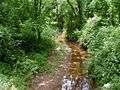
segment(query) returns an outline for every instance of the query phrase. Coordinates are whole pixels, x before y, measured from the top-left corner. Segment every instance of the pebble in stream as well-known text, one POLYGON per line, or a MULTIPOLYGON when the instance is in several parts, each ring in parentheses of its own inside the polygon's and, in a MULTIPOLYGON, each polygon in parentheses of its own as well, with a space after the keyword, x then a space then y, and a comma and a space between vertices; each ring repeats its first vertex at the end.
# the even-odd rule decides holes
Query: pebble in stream
POLYGON ((76 77, 75 79, 71 76, 64 76, 62 82, 62 86, 61 90, 89 90, 89 85, 87 79, 84 77, 76 77))
POLYGON ((64 76, 63 80, 62 89, 60 90, 73 90, 73 88, 75 85, 75 79, 74 81, 72 76, 64 76))
POLYGON ((89 85, 86 78, 84 77, 81 83, 81 89, 84 90, 89 90, 89 85))

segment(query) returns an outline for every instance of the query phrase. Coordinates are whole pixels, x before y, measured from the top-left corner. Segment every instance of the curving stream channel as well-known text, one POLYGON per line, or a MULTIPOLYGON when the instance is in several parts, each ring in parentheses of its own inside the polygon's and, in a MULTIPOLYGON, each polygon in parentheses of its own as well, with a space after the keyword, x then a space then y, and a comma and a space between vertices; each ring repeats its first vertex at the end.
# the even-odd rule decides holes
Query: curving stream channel
POLYGON ((61 66, 62 64, 62 67, 59 68, 57 73, 53 76, 52 77, 48 75, 36 76, 35 80, 34 78, 31 86, 31 89, 28 90, 94 90, 93 88, 97 87, 96 86, 96 81, 89 77, 88 77, 87 73, 88 75, 88 70, 87 66, 85 62, 86 62, 86 58, 90 56, 89 55, 85 49, 83 47, 76 43, 70 42, 68 42, 63 38, 64 41, 62 42, 66 42, 66 43, 69 47, 70 49, 68 51, 70 50, 68 57, 64 62, 63 60, 63 63, 59 65, 61 66), (70 87, 70 89, 67 88, 70 87))
MULTIPOLYGON (((89 83, 88 79, 86 78, 87 74, 86 76, 87 72, 87 68, 84 62, 85 60, 88 56, 87 50, 86 52, 82 47, 81 47, 77 44, 75 43, 69 42, 67 43, 68 45, 71 49, 70 63, 68 67, 67 68, 67 72, 65 76, 68 77, 68 76, 72 76, 72 80, 73 78, 76 84, 73 86, 72 85, 72 89, 69 90, 90 90, 88 89, 84 89, 82 88, 86 88, 86 83, 88 88, 90 86, 89 83), (84 84, 81 84, 82 83, 84 84)), ((62 83, 61 86, 56 86, 58 87, 53 88, 53 90, 63 90, 61 89, 64 83, 62 83)), ((69 89, 64 89, 67 90, 69 89)))

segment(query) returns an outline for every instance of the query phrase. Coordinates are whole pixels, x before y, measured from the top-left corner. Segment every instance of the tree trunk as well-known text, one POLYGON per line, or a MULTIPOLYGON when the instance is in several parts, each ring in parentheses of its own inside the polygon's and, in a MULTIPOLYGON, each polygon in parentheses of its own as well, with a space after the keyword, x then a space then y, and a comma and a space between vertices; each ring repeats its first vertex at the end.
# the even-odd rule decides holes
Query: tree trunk
MULTIPOLYGON (((38 7, 38 12, 40 13, 38 13, 40 16, 41 19, 41 13, 42 9, 41 11, 42 7, 42 0, 40 0, 38 7)), ((37 34, 38 32, 38 43, 40 39, 40 37, 41 32, 39 28, 37 34)), ((41 21, 41 23, 42 23, 42 22, 41 21)))
POLYGON ((33 17, 35 21, 37 19, 38 13, 38 0, 34 0, 34 17, 33 17))
POLYGON ((70 2, 71 1, 67 0, 67 2, 70 6, 75 16, 77 16, 74 8, 70 2))
POLYGON ((76 0, 78 7, 78 23, 77 21, 78 29, 80 29, 81 30, 84 22, 83 13, 83 8, 82 1, 80 0, 76 0))
POLYGON ((120 5, 118 8, 118 15, 119 25, 120 23, 120 5))
MULTIPOLYGON (((41 13, 42 0, 34 0, 34 20, 37 20, 38 16, 40 16, 39 18, 41 18, 41 13)), ((39 43, 40 37, 41 32, 39 28, 37 28, 36 32, 37 30, 37 37, 39 43)), ((37 25, 37 22, 36 23, 37 25)))

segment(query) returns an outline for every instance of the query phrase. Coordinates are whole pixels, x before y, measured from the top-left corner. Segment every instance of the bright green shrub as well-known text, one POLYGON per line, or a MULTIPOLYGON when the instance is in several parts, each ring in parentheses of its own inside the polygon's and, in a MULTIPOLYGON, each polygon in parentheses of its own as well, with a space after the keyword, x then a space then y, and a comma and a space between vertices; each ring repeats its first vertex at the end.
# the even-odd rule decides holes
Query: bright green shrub
POLYGON ((118 82, 116 83, 116 78, 120 79, 119 78, 120 72, 120 64, 119 66, 120 60, 120 27, 116 27, 110 26, 109 27, 105 27, 95 28, 95 29, 93 28, 83 29, 82 36, 81 34, 80 40, 83 44, 84 42, 86 46, 87 45, 89 53, 91 53, 91 56, 89 66, 89 74, 95 75, 96 77, 96 79, 98 83, 98 85, 102 85, 101 86, 107 83, 111 83, 112 85, 113 90, 118 90, 119 84, 116 84, 119 83, 120 83, 118 79, 118 82))
POLYGON ((7 77, 5 75, 1 74, 0 75, 0 90, 6 90, 10 87, 12 83, 10 82, 9 81, 7 77))
MULTIPOLYGON (((47 61, 48 53, 55 47, 55 43, 54 40, 57 32, 58 31, 54 29, 56 28, 52 28, 49 26, 46 27, 41 34, 41 38, 39 42, 37 41, 36 36, 34 32, 35 31, 30 30, 28 33, 24 31, 24 30, 28 30, 31 29, 32 25, 33 24, 27 25, 23 29, 22 33, 15 33, 11 30, 2 26, 0 28, 0 42, 1 46, 0 51, 0 55, 1 59, 0 64, 0 73, 4 75, 8 78, 8 81, 10 81, 20 90, 26 90, 27 82, 31 78, 33 74, 40 72, 43 73, 41 72, 49 71, 49 64, 48 66, 47 61), (32 44, 31 47, 26 45, 27 47, 25 48, 22 47, 21 45, 22 45, 25 40, 27 45, 32 44), (26 53, 26 48, 29 47, 30 51, 26 53), (2 59, 4 52, 5 54, 5 62, 3 58, 2 59), (10 51, 9 52, 9 53, 6 52, 10 51), (28 42, 29 40, 29 44, 28 42), (27 28, 28 26, 28 29, 27 28)), ((4 82, 4 77, 3 80, 4 82)), ((25 47, 25 43, 24 46, 25 47)))
POLYGON ((93 18, 89 19, 85 25, 80 33, 80 37, 79 37, 78 41, 81 42, 86 46, 90 43, 92 38, 95 36, 98 31, 96 28, 97 28, 97 24, 101 19, 101 18, 95 15, 93 18))

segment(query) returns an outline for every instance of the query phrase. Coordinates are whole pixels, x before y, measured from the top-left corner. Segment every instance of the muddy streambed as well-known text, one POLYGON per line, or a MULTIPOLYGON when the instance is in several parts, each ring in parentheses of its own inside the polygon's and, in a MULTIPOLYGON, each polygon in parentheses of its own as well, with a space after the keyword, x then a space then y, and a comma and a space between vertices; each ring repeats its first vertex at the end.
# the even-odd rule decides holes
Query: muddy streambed
POLYGON ((68 43, 68 44, 72 51, 71 52, 71 57, 70 64, 68 68, 68 74, 72 75, 74 77, 80 76, 84 76, 87 72, 84 62, 86 57, 87 57, 88 54, 87 53, 83 48, 80 48, 80 46, 76 44, 72 43, 68 43))
MULTIPOLYGON (((71 49, 70 61, 69 59, 70 62, 67 68, 67 73, 63 76, 68 76, 66 77, 72 76, 72 77, 76 83, 77 82, 78 84, 81 84, 79 83, 78 82, 82 82, 80 81, 79 81, 75 78, 78 78, 82 80, 85 79, 88 81, 88 85, 89 84, 89 80, 85 77, 87 77, 87 68, 84 62, 86 61, 84 60, 88 57, 88 53, 81 47, 77 44, 75 43, 69 43, 71 42, 67 43, 68 45, 71 49)), ((61 90, 62 86, 63 83, 60 84, 62 85, 54 87, 52 90, 61 90)), ((81 90, 81 87, 77 86, 74 86, 72 90, 81 90)), ((62 80, 61 81, 62 83, 62 80)))
MULTIPOLYGON (((74 81, 78 83, 79 82, 84 82, 84 80, 86 80, 88 85, 89 85, 90 89, 91 87, 90 81, 91 82, 87 77, 87 67, 85 63, 86 59, 88 56, 88 54, 86 50, 85 50, 79 45, 75 43, 67 42, 67 44, 71 50, 71 51, 66 59, 67 60, 63 60, 60 65, 56 73, 54 74, 56 75, 50 76, 51 75, 36 76, 38 77, 33 80, 32 88, 34 89, 28 89, 31 90, 61 90, 61 89, 63 85, 62 80, 63 82, 63 76, 73 76, 71 77, 75 80, 74 81)), ((78 86, 74 85, 74 88, 71 90, 81 90, 81 87, 77 85, 78 86)), ((79 84, 80 86, 80 83, 79 84)))

